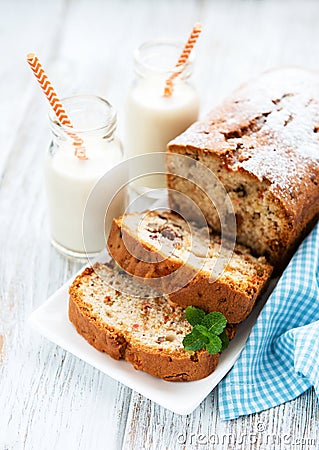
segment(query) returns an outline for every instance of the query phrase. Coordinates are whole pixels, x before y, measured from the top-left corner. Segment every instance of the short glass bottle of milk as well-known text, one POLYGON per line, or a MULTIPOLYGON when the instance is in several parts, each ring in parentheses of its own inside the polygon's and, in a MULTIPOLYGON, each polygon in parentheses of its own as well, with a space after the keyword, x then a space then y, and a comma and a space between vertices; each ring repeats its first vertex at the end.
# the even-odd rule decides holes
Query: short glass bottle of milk
MULTIPOLYGON (((110 226, 111 218, 106 221, 106 208, 116 191, 127 182, 128 175, 119 170, 114 173, 110 169, 115 168, 123 159, 123 151, 121 143, 114 134, 117 124, 116 113, 110 103, 99 97, 86 95, 63 98, 62 102, 70 118, 74 129, 60 125, 53 111, 49 116, 53 138, 46 157, 45 166, 46 187, 51 230, 51 243, 63 254, 76 258, 83 258, 97 254, 104 248, 106 239, 110 226), (79 159, 75 154, 74 141, 70 135, 70 129, 83 141, 87 159, 79 159)), ((122 215, 126 207, 126 191, 125 186, 112 202, 112 217, 122 215)))
MULTIPOLYGON (((175 72, 179 72, 181 68, 176 68, 176 63, 183 47, 183 43, 162 40, 143 43, 135 52, 134 57, 136 78, 129 92, 126 104, 126 125, 125 148, 127 157, 153 152, 165 152, 168 142, 187 129, 198 118, 199 108, 199 100, 197 92, 189 81, 193 65, 193 59, 191 55, 181 74, 174 79, 172 96, 164 96, 165 81, 175 72)), ((137 191, 143 192, 143 186, 149 188, 165 187, 165 175, 153 175, 141 178, 133 184, 137 191)), ((154 169, 161 173, 165 173, 164 157, 160 168, 157 160, 154 169)))

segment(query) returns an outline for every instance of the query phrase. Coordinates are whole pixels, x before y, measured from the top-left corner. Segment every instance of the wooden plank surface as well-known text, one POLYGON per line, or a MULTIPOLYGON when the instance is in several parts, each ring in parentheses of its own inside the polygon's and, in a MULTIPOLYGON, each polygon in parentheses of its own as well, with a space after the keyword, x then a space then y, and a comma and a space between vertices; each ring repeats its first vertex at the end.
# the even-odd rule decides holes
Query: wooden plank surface
POLYGON ((278 65, 294 64, 319 69, 319 5, 318 1, 162 0, 92 0, 20 1, 0 0, 0 48, 3 59, 0 65, 0 170, 1 178, 0 215, 0 406, 0 449, 189 449, 193 448, 248 449, 319 448, 319 422, 317 400, 312 390, 291 402, 261 413, 229 422, 219 421, 216 392, 212 393, 193 414, 183 417, 167 411, 107 377, 41 337, 30 329, 26 320, 29 314, 74 273, 79 269, 80 265, 62 258, 49 244, 49 232, 43 180, 43 157, 50 140, 47 116, 48 108, 25 62, 25 54, 32 49, 38 53, 59 92, 64 96, 77 92, 98 94, 109 99, 119 111, 119 134, 124 135, 123 105, 132 77, 132 50, 142 42, 151 38, 168 37, 178 40, 186 37, 193 23, 200 20, 205 27, 197 49, 197 62, 193 80, 199 91, 203 113, 220 101, 239 83, 263 70, 278 65))

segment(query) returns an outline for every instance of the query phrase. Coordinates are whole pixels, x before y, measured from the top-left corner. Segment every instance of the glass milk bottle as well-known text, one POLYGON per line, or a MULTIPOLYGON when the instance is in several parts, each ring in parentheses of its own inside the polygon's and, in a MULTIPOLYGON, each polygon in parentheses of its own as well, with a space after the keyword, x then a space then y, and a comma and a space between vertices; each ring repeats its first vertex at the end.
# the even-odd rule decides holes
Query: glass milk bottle
MULTIPOLYGON (((171 41, 151 41, 145 43, 136 50, 134 55, 136 78, 127 98, 126 109, 126 132, 125 149, 128 157, 139 155, 151 152, 165 152, 168 142, 184 131, 198 118, 199 106, 199 100, 196 90, 189 82, 189 78, 192 72, 192 58, 191 56, 182 73, 175 78, 173 86, 173 92, 171 96, 164 96, 165 83, 169 76, 181 70, 175 66, 182 49, 184 45, 171 41)), ((142 178, 134 184, 137 191, 143 191, 142 186, 153 188, 165 186, 165 176, 154 175, 142 178)), ((154 168, 160 172, 165 172, 164 157, 162 166, 154 168)))
MULTIPOLYGON (((127 177, 125 173, 113 175, 108 171, 122 161, 123 157, 122 145, 114 134, 117 122, 115 110, 107 101, 99 97, 86 95, 80 95, 63 99, 62 102, 70 118, 74 128, 65 127, 59 123, 54 113, 50 113, 50 122, 53 138, 45 162, 45 170, 47 197, 51 229, 52 243, 61 253, 77 258, 82 258, 96 254, 105 247, 105 242, 110 225, 105 219, 107 205, 118 187, 126 183, 127 177), (83 142, 87 159, 79 159, 75 154, 74 141, 70 135, 71 129, 83 142), (93 189, 104 175, 107 182, 103 189, 98 192, 93 189), (86 206, 92 192, 94 193, 94 205, 90 207, 90 212, 85 214, 86 206)), ((119 216, 124 212, 126 205, 126 194, 125 187, 112 203, 112 212, 114 216, 119 216)))

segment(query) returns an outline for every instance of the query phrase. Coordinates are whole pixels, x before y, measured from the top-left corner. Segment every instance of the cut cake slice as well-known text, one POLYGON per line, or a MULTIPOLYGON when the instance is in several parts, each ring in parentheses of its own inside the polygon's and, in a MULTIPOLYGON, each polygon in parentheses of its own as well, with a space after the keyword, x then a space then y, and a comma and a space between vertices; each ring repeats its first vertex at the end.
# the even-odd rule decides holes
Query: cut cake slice
MULTIPOLYGON (((152 289, 135 282, 131 277, 119 270, 112 261, 108 264, 96 263, 93 267, 85 269, 74 281, 69 290, 69 317, 78 332, 92 345, 97 349, 106 353, 116 360, 123 359, 132 363, 135 368, 168 381, 189 381, 204 378, 214 371, 218 362, 219 354, 212 355, 203 349, 195 352, 188 352, 184 350, 182 342, 184 336, 190 332, 192 328, 185 317, 183 308, 171 305, 166 297, 159 294, 152 289)), ((230 340, 235 332, 235 326, 228 325, 226 331, 230 340)))
POLYGON ((192 305, 200 308, 208 312, 217 311, 223 313, 229 323, 240 323, 249 315, 257 298, 266 285, 272 272, 272 266, 268 264, 264 257, 257 258, 251 255, 249 250, 243 246, 234 244, 234 249, 222 247, 221 236, 208 232, 208 229, 198 228, 191 222, 187 222, 177 214, 171 212, 153 211, 147 211, 143 213, 127 214, 113 221, 108 241, 108 249, 110 253, 122 269, 133 275, 141 283, 149 284, 167 295, 170 301, 184 307, 192 305))

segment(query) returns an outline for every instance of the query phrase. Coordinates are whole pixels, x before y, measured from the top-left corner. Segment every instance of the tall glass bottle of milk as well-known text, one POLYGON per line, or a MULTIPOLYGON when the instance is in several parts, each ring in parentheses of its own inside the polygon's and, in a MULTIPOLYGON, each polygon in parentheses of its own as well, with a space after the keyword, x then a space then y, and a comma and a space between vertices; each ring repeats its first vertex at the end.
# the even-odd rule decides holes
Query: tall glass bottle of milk
MULTIPOLYGON (((104 248, 110 223, 105 223, 106 208, 117 189, 126 184, 128 175, 119 171, 112 175, 112 168, 123 160, 123 151, 121 143, 114 134, 117 122, 115 110, 107 101, 99 97, 86 95, 80 95, 63 99, 63 104, 67 111, 74 128, 65 127, 58 122, 54 113, 50 114, 50 122, 53 138, 46 157, 45 166, 45 176, 51 231, 51 242, 59 251, 71 257, 80 258, 96 254, 104 248), (75 154, 74 140, 72 138, 73 131, 83 142, 87 159, 79 159, 75 154), (89 213, 85 214, 88 201, 93 190, 95 203, 91 203, 89 213), (96 191, 97 183, 105 176, 107 183, 103 183, 103 189, 96 191)), ((114 217, 123 214, 126 206, 126 191, 124 187, 119 193, 112 204, 112 212, 114 217)))
MULTIPOLYGON (((198 118, 199 108, 199 99, 196 91, 189 79, 192 72, 193 60, 192 55, 181 74, 176 77, 172 95, 168 97, 164 96, 165 83, 169 76, 181 69, 175 66, 183 47, 182 43, 171 41, 151 41, 143 44, 135 51, 134 56, 136 78, 129 92, 126 105, 126 130, 125 149, 128 157, 154 152, 165 152, 168 142, 184 131, 198 118)), ((165 175, 154 175, 141 178, 133 184, 137 191, 143 192, 143 187, 156 188, 165 186, 165 175)), ((159 172, 165 173, 164 157, 162 167, 153 167, 159 172)))

